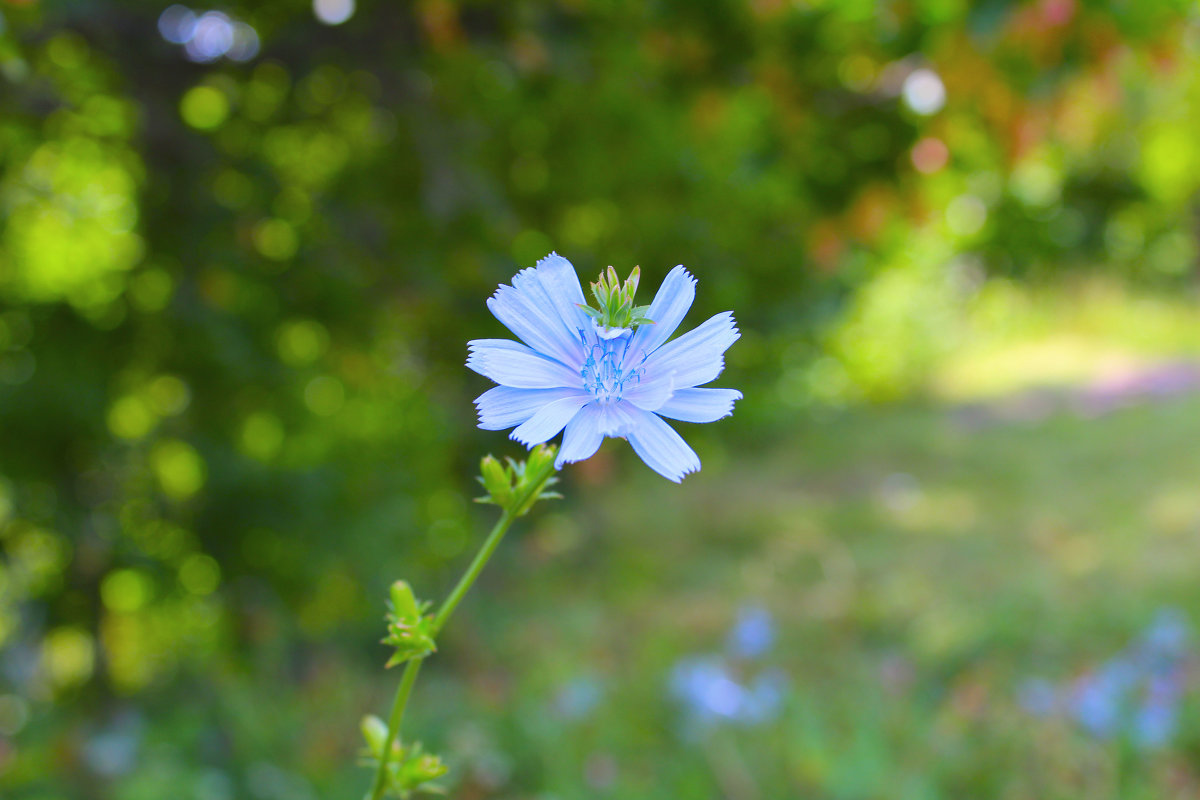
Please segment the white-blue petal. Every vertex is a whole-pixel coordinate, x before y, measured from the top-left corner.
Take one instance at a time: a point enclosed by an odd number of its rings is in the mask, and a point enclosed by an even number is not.
[[[511,287],[502,285],[488,302],[488,306],[495,316],[515,334],[537,351],[555,358],[574,369],[579,367],[584,357],[580,331],[588,329],[590,320],[580,307],[585,301],[575,270],[566,259],[553,253],[538,262],[536,267],[520,271],[513,279]]]
[[[724,367],[723,354],[740,336],[731,312],[723,312],[714,316],[695,329],[664,345],[649,355],[645,363],[645,370],[648,375],[655,375],[664,372],[674,372],[675,388],[687,388],[706,383],[715,379]]]
[[[622,393],[622,400],[628,402],[641,409],[648,411],[655,411],[670,399],[674,390],[674,374],[665,370],[654,374],[647,373],[638,383],[626,385]]]
[[[572,333],[582,328],[586,328],[590,320],[580,307],[587,303],[574,267],[568,260],[553,252],[538,262],[533,273],[537,276],[542,288],[546,293],[565,328]],[[521,289],[521,276],[514,278],[514,285]],[[529,275],[530,271],[526,270],[521,275]]]
[[[511,433],[509,437],[530,447],[544,442],[557,435],[572,418],[591,400],[590,395],[580,394],[551,402],[540,409]]]
[[[465,366],[500,384],[515,388],[536,389],[564,387],[582,389],[580,375],[558,361],[540,354],[522,344],[508,340],[496,339],[481,339],[468,342],[470,352]]]
[[[650,468],[672,481],[679,483],[685,475],[699,470],[701,465],[698,456],[674,430],[655,414],[628,406],[625,410],[632,420],[626,435],[634,450]]]
[[[565,464],[581,461],[591,457],[598,449],[605,435],[607,410],[599,404],[589,404],[580,410],[566,425],[561,448],[556,459],[555,465],[558,470]]]
[[[579,368],[583,360],[583,347],[578,335],[565,327],[545,298],[531,292],[532,281],[524,281],[525,291],[502,284],[486,304],[495,317],[524,342],[539,353],[558,360],[573,369]]]
[[[678,327],[694,301],[696,279],[680,264],[672,269],[665,278],[649,308],[645,316],[655,324],[643,324],[638,327],[631,343],[631,350],[641,353],[650,353],[667,341]]]
[[[506,386],[496,386],[479,396],[475,401],[479,417],[479,427],[485,430],[501,430],[519,425],[525,422],[544,406],[552,402],[567,397],[583,394],[582,390],[566,388],[536,389],[525,389]]]
[[[700,423],[712,422],[732,414],[734,402],[742,398],[742,393],[736,390],[719,388],[687,388],[678,390],[662,405],[656,409],[656,413],[665,417],[682,421]]]

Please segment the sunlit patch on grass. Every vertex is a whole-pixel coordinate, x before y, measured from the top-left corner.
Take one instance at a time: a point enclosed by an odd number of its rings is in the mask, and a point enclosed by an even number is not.
[[[948,350],[929,374],[933,396],[952,401],[986,399],[1036,387],[1070,387],[1110,381],[1170,359],[1200,358],[1200,326],[1196,326],[1197,303],[1188,296],[1161,295],[1095,280],[1086,283],[1043,287],[1019,287],[1003,281],[993,281],[983,287],[967,307],[960,329],[955,331],[957,346]]]

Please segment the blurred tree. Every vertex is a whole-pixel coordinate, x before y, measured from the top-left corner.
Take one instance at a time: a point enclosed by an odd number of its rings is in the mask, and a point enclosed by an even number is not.
[[[423,566],[432,581],[464,549],[471,520],[466,473],[486,441],[474,432],[468,399],[482,387],[461,368],[465,340],[495,331],[481,300],[517,269],[556,248],[586,273],[641,263],[651,286],[678,260],[705,275],[699,313],[735,307],[748,337],[732,354],[735,384],[799,402],[897,396],[913,389],[970,287],[972,270],[1031,279],[1068,269],[1111,270],[1171,286],[1192,280],[1196,255],[1193,198],[1200,178],[1194,5],[1183,0],[988,2],[477,2],[246,2],[191,8],[154,2],[11,0],[0,8],[0,425],[6,441],[0,459],[0,640],[8,693],[55,712],[20,745],[21,768],[0,763],[0,787],[9,792],[91,792],[96,763],[52,744],[117,697],[168,706],[227,674],[256,687],[281,670],[297,681],[318,681],[320,659],[298,655],[333,642],[361,664],[375,658],[384,585]],[[340,769],[347,745],[337,736],[312,771]],[[792,409],[748,402],[747,421],[781,419]]]

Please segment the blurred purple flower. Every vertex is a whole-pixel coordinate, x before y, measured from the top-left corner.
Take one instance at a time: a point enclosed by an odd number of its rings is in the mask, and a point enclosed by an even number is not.
[[[1026,712],[1039,717],[1047,717],[1058,711],[1059,699],[1059,692],[1053,683],[1043,678],[1030,678],[1023,682],[1018,689],[1018,703]]]
[[[594,676],[584,675],[571,680],[561,687],[555,698],[554,707],[557,714],[562,718],[568,720],[579,720],[590,716],[603,699],[604,687]]]
[[[1131,732],[1135,742],[1148,749],[1155,749],[1165,746],[1174,734],[1177,724],[1177,706],[1173,698],[1163,701],[1148,701],[1137,710],[1131,725]]]
[[[749,662],[765,655],[774,642],[775,630],[771,615],[763,607],[749,606],[742,609],[727,638],[727,656],[713,655],[686,657],[677,662],[670,675],[670,687],[673,695],[682,705],[692,726],[703,729],[724,723],[751,726],[768,722],[778,715],[785,699],[788,682],[785,674],[779,669],[767,669],[748,676],[743,672]]]
[[[1039,716],[1062,712],[1091,735],[1104,739],[1126,737],[1142,748],[1153,749],[1168,745],[1178,725],[1179,706],[1186,688],[1185,675],[1190,652],[1190,628],[1182,612],[1164,608],[1142,635],[1123,651],[1061,690],[1040,677],[1024,682],[1018,692],[1018,701],[1027,712]]]
[[[727,639],[727,650],[735,657],[746,659],[754,659],[763,656],[773,646],[775,635],[774,623],[770,612],[760,606],[744,607],[740,612],[736,622]]]
[[[1144,634],[1141,641],[1141,650],[1148,658],[1172,661],[1183,657],[1190,644],[1190,629],[1185,616],[1178,609],[1166,608],[1158,611],[1150,626]]]
[[[702,723],[708,723],[718,720],[738,720],[748,694],[747,690],[733,679],[720,659],[716,657],[690,657],[678,662],[672,672],[671,681],[672,692],[687,708],[695,720]]]
[[[782,707],[787,688],[787,680],[785,675],[780,669],[771,669],[757,676],[747,687],[747,695],[743,702],[740,717],[740,721],[746,724],[759,724],[775,718]]]
[[[1072,717],[1088,732],[1100,738],[1109,738],[1117,732],[1122,718],[1127,696],[1138,681],[1139,676],[1134,666],[1123,659],[1117,658],[1105,663],[1100,669],[1081,678],[1076,682],[1068,704]]]

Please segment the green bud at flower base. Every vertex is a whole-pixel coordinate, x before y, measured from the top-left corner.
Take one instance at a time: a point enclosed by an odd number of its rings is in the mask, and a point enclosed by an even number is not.
[[[544,490],[557,482],[557,478],[552,477],[557,450],[556,446],[543,444],[532,449],[526,461],[516,461],[508,457],[504,466],[490,454],[481,460],[481,474],[477,479],[488,492],[487,496],[476,498],[476,502],[496,504],[513,516],[523,516],[538,500],[560,498],[559,494]]]
[[[591,284],[592,293],[597,303],[597,308],[580,304],[580,308],[593,320],[602,338],[612,338],[628,331],[641,324],[653,323],[645,315],[649,309],[649,305],[635,306],[634,299],[640,279],[640,267],[635,266],[630,275],[622,284],[615,269],[611,265],[601,274],[598,281]]]

